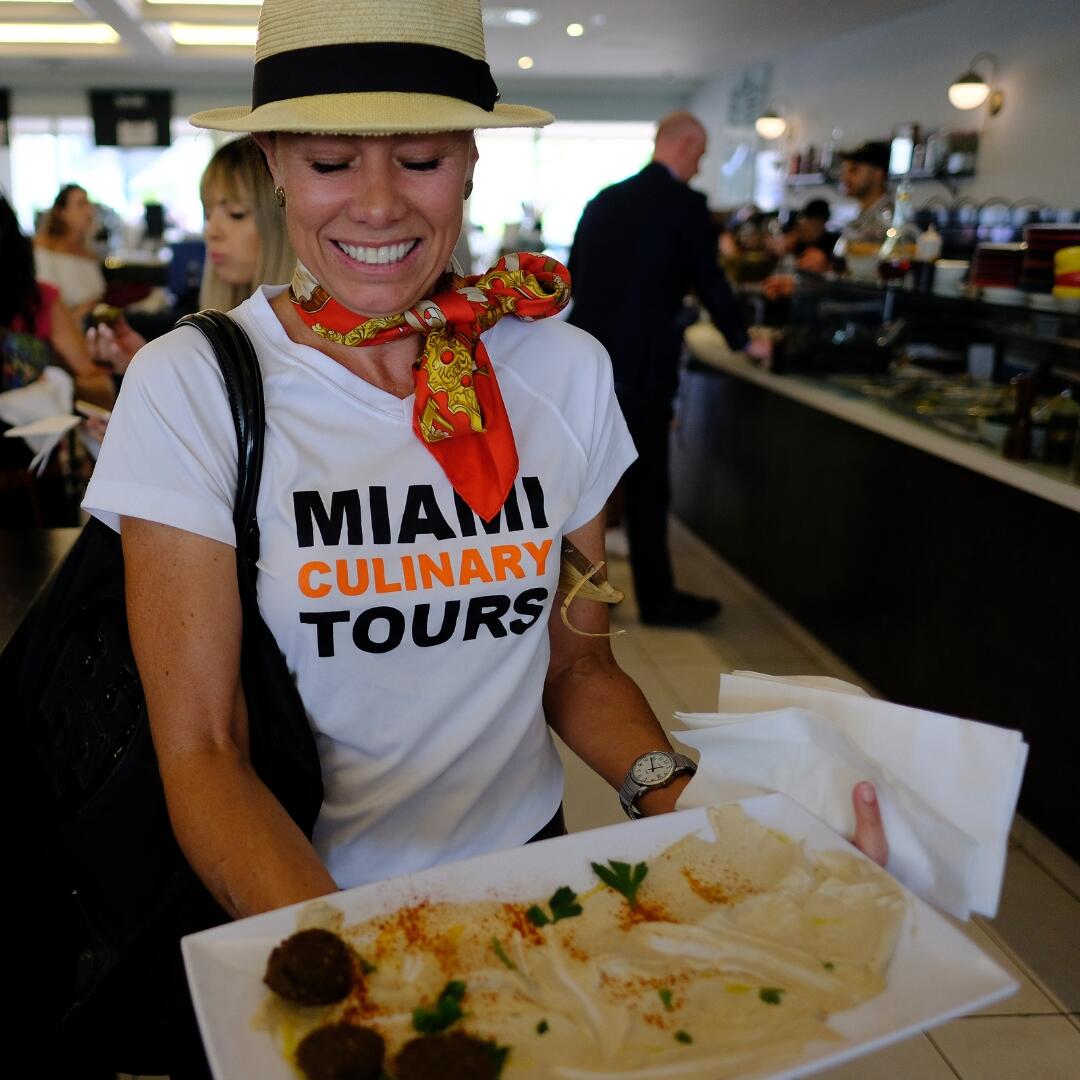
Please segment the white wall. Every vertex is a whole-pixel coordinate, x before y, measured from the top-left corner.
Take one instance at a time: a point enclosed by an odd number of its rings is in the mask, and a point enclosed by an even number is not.
[[[979,201],[993,196],[1038,198],[1054,206],[1080,207],[1080,5],[1076,0],[956,0],[815,46],[773,58],[773,96],[793,123],[791,150],[827,142],[834,127],[842,129],[842,144],[851,146],[865,139],[888,137],[894,124],[915,121],[924,129],[982,130],[976,178],[963,184],[960,193]],[[739,141],[762,146],[751,131],[729,129],[726,124],[728,96],[737,72],[713,79],[694,97],[691,106],[709,127],[712,145],[698,182],[717,206],[748,198],[746,177],[734,186],[718,169]],[[948,83],[966,69],[975,52],[994,52],[1000,60],[998,84],[1005,92],[1005,109],[995,118],[986,117],[984,109],[961,113],[948,103]],[[947,193],[940,185],[929,183],[917,187],[916,202]],[[810,193],[799,191],[799,202]]]

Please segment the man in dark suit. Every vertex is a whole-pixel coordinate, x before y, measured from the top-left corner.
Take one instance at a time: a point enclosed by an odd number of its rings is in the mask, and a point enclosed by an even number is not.
[[[616,394],[640,456],[623,477],[624,517],[636,594],[642,621],[662,625],[687,625],[714,617],[721,609],[720,602],[676,590],[666,534],[670,500],[669,439],[684,324],[679,319],[687,293],[696,293],[733,350],[753,349],[739,305],[717,263],[716,235],[704,196],[687,185],[696,173],[708,140],[703,125],[690,113],[680,112],[667,117],[659,124],[652,161],[641,172],[600,192],[586,207],[576,231],[569,262],[574,302],[569,321],[594,335],[609,351],[613,364]]]

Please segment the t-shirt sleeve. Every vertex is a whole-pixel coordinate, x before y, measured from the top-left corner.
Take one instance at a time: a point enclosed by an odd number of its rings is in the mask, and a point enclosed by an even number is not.
[[[606,350],[594,339],[583,334],[594,350],[595,377],[590,426],[583,436],[582,444],[587,454],[587,465],[584,484],[577,506],[564,525],[564,533],[568,533],[588,523],[601,511],[625,470],[638,456],[615,395],[611,362]]]
[[[232,515],[237,475],[237,443],[223,378],[208,343],[195,328],[179,328],[143,347],[126,373],[83,504],[84,509],[118,532],[120,516],[129,516],[165,524],[232,545],[236,544]]]

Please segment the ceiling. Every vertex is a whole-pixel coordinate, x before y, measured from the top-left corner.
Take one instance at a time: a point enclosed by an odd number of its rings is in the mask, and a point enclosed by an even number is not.
[[[595,80],[641,83],[660,80],[689,89],[726,69],[736,68],[941,3],[937,0],[831,0],[826,9],[807,0],[537,0],[525,0],[541,16],[532,26],[488,25],[488,56],[497,79],[516,87],[548,82],[581,87]],[[0,0],[0,23],[102,23],[116,31],[117,42],[103,45],[0,45],[0,84],[42,87],[79,80],[82,85],[114,85],[120,77],[135,85],[166,84],[183,89],[205,84],[244,86],[249,82],[252,48],[177,45],[166,24],[253,25],[257,20],[258,6],[216,3],[155,3],[145,0]],[[571,39],[564,28],[573,21],[585,27],[583,35]],[[520,70],[517,58],[527,55],[535,61],[529,71]]]

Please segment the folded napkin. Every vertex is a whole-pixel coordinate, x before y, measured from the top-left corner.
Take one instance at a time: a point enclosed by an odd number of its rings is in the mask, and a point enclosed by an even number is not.
[[[972,910],[992,917],[996,912],[1003,877],[1008,837],[1028,749],[1019,732],[872,699],[850,684],[813,677],[778,678],[739,671],[721,678],[718,714],[675,714],[692,729],[674,735],[701,753],[700,769],[679,800],[680,809],[752,794],[753,788],[780,791],[798,801],[839,832],[851,835],[855,826],[850,791],[858,780],[871,780],[877,788],[890,849],[888,869],[918,895],[959,918],[968,918]]]
[[[21,436],[35,454],[29,468],[40,475],[64,433],[80,423],[80,418],[71,416],[74,399],[74,379],[60,367],[50,366],[32,383],[0,394],[0,421],[13,427],[6,434],[12,437]]]

